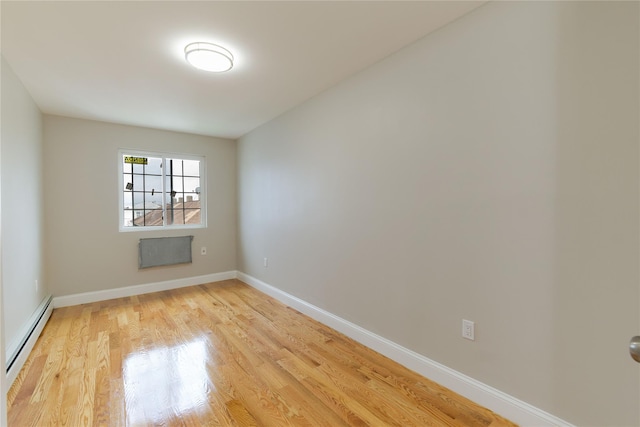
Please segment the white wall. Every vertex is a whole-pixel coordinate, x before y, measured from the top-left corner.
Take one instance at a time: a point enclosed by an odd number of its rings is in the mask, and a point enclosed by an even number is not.
[[[5,341],[5,333],[4,328],[5,322],[3,318],[4,312],[3,308],[2,273],[2,265],[1,254],[0,257],[0,338],[0,372],[6,372],[6,363],[5,350],[6,346]],[[6,399],[8,388],[8,386],[5,375],[0,375],[0,426],[5,426],[7,423],[7,404]],[[2,253],[1,212],[1,184],[0,187],[0,254]],[[0,82],[0,127],[1,129],[2,105],[1,99],[2,85]],[[0,134],[0,182],[1,180],[1,175],[2,139]],[[4,58],[0,58],[0,76],[5,65]]]
[[[6,61],[2,57],[2,103],[1,156],[2,238],[2,282],[4,303],[2,317],[4,322],[5,342],[7,349],[15,348],[24,335],[25,328],[29,326],[29,320],[48,293],[43,271],[43,184],[42,165],[43,161],[42,134],[42,115],[31,97]]]
[[[179,279],[236,270],[236,143],[230,140],[92,121],[44,115],[45,159],[44,170],[45,182],[46,276],[55,297]],[[202,229],[119,232],[118,199],[121,195],[118,184],[118,148],[198,155],[206,156],[208,228]],[[140,238],[194,234],[192,246],[194,251],[192,264],[138,270],[138,242]],[[207,256],[201,256],[199,248],[207,246]]]
[[[581,425],[639,425],[639,366],[628,357],[628,339],[639,332],[638,127],[638,4],[618,2],[496,2],[479,9],[243,137],[239,142],[239,270],[570,422]],[[460,338],[462,317],[476,321],[476,342]]]

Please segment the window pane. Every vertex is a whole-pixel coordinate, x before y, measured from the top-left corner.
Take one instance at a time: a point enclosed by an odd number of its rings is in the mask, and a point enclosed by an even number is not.
[[[135,175],[134,173],[133,178],[133,185],[134,183],[133,190],[136,191],[144,191],[144,180],[143,175]]]
[[[133,211],[131,210],[126,209],[124,210],[123,225],[126,227],[133,226]]]
[[[182,204],[184,201],[184,193],[180,192],[177,192],[174,198],[174,205],[175,205],[181,209],[182,209]]]
[[[153,209],[151,210],[145,210],[141,215],[137,215],[133,221],[135,226],[163,226],[163,211],[160,209]]]
[[[182,175],[182,160],[178,159],[167,159],[168,168],[167,172],[167,176],[172,175],[170,174],[177,175]]]
[[[186,209],[185,208],[184,213],[185,224],[200,224],[201,221],[200,216],[200,209]]]
[[[199,209],[183,209],[181,203],[173,209],[167,209],[167,225],[186,224],[200,224],[201,222],[200,216],[201,210]]]
[[[133,195],[133,199],[134,207],[138,207],[138,208],[142,207],[142,204],[144,200],[144,193],[140,192],[134,192]]]
[[[129,192],[125,192],[124,195],[123,201],[123,205],[124,209],[132,209],[133,207],[133,200],[132,195],[133,197],[133,193]]]
[[[144,169],[143,165],[139,164],[133,164],[133,173],[140,174],[144,173]]]
[[[129,173],[133,170],[134,173],[138,173],[157,174],[162,174],[161,170],[162,158],[156,157],[150,157],[141,155],[123,154],[123,171]],[[124,160],[128,157],[132,157],[136,159],[134,163],[128,163]],[[138,163],[137,161],[142,159],[146,159],[146,164],[143,162]]]
[[[162,159],[160,158],[149,157],[147,158],[148,163],[145,168],[145,172],[146,174],[150,174],[161,175],[162,173]]]
[[[180,176],[171,178],[171,177],[167,176],[166,180],[167,186],[166,184],[166,189],[169,193],[172,190],[178,192],[182,192],[183,190],[182,177]]]
[[[199,178],[195,178],[185,177],[184,180],[184,191],[196,193],[196,189],[200,187],[200,180]]]
[[[152,195],[151,192],[146,192],[144,193],[145,205],[145,209],[162,209],[162,193],[156,192]]]
[[[200,175],[200,165],[199,167],[200,162],[196,160],[185,160],[183,161],[184,169],[184,175],[187,176],[192,176],[199,177]]]
[[[125,173],[123,176],[123,190],[126,191],[130,191],[127,187],[128,184],[133,184],[133,179],[131,174]]]
[[[198,206],[196,207],[200,207],[199,193],[183,193],[187,202],[197,202]],[[186,206],[189,207],[194,207],[192,206]]]
[[[169,205],[168,203],[167,208],[166,214],[167,220],[167,225],[179,224],[183,223],[181,218],[182,214],[182,210],[178,205],[174,204],[175,205]]]
[[[148,192],[161,193],[162,191],[162,177],[153,175],[145,175],[145,179],[144,190]]]

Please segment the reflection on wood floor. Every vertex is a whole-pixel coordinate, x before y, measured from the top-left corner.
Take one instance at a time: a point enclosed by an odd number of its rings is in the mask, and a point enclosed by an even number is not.
[[[398,365],[390,360],[236,280],[208,284],[72,307],[56,309],[8,395],[9,426],[140,426],[149,425],[202,426],[493,426],[514,425],[495,414]]]

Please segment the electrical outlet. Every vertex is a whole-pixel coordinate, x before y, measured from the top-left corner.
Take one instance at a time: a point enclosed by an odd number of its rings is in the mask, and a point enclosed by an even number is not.
[[[35,286],[37,292],[39,289],[39,284],[37,278],[35,281]]]
[[[205,247],[201,247],[201,255],[206,255],[207,253],[207,248]]]
[[[265,257],[263,260],[263,265],[266,269],[268,266],[268,258]]]
[[[474,322],[469,320],[463,319],[462,322],[462,337],[466,339],[473,340],[475,340],[474,336],[475,334],[475,324]]]

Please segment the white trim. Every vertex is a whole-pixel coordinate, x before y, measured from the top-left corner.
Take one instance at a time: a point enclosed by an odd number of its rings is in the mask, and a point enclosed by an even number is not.
[[[52,313],[53,309],[53,304],[51,300],[51,296],[47,296],[42,302],[28,323],[28,326],[21,331],[22,339],[8,347],[7,352],[12,358],[17,351],[17,355],[6,373],[7,385],[7,391],[17,377],[33,348]],[[21,341],[26,339],[23,346]],[[29,330],[33,327],[32,331]],[[21,348],[16,346],[22,346]]]
[[[344,334],[366,346],[413,370],[418,373],[525,427],[530,426],[540,427],[544,426],[573,427],[573,425],[527,403],[408,349],[292,295],[244,273],[233,271],[167,281],[71,295],[53,298],[46,319],[50,316],[51,309],[172,289],[237,278],[260,291]],[[9,384],[14,380],[42,329],[39,327],[32,335],[33,343],[21,353],[11,370],[15,370],[14,377],[10,379]],[[21,357],[26,358],[19,363]],[[6,375],[9,379],[11,371]]]
[[[320,308],[244,273],[237,271],[237,278],[262,292],[340,332],[412,370],[458,393],[522,426],[552,426],[573,427],[571,424],[546,412],[516,398],[432,360]]]
[[[101,301],[117,298],[126,297],[167,290],[213,282],[232,279],[236,278],[236,271],[228,271],[226,272],[216,273],[205,275],[146,284],[123,287],[112,289],[89,292],[57,297],[53,297],[53,307],[57,308]]]

